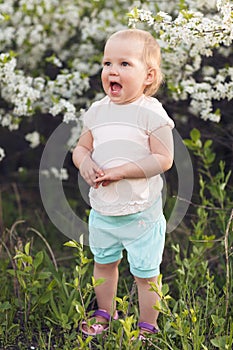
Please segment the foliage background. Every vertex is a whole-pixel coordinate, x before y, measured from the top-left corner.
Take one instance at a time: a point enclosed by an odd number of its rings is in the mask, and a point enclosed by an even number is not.
[[[232,183],[233,145],[232,98],[233,94],[232,1],[145,1],[138,2],[118,0],[114,2],[105,0],[87,2],[62,0],[23,0],[0,1],[1,48],[0,61],[0,183],[1,281],[5,287],[0,298],[3,318],[0,334],[3,346],[7,348],[26,334],[20,345],[23,350],[27,337],[32,344],[40,344],[40,348],[53,348],[45,333],[55,338],[54,327],[63,333],[61,349],[67,342],[67,349],[82,346],[75,343],[74,329],[90,301],[93,288],[88,285],[92,273],[87,258],[80,247],[62,247],[66,239],[51,223],[41,203],[38,182],[38,173],[41,155],[49,137],[61,122],[75,124],[67,144],[71,150],[81,130],[81,114],[94,100],[103,96],[99,77],[102,50],[107,36],[116,30],[127,27],[129,19],[132,25],[149,30],[159,39],[162,47],[165,82],[157,96],[176,123],[176,127],[190,151],[195,177],[194,192],[187,215],[177,229],[168,235],[162,268],[165,286],[161,313],[167,317],[161,319],[165,332],[162,336],[164,349],[230,349],[232,342],[232,308],[228,299],[232,294]],[[87,221],[88,207],[77,188],[77,172],[71,161],[71,156],[68,152],[63,169],[47,169],[48,176],[62,179],[68,202],[79,216]],[[166,175],[169,196],[165,207],[166,215],[170,215],[176,194],[176,172],[173,168]],[[127,265],[123,262],[121,270],[127,284],[121,283],[119,296],[130,295],[130,280]],[[123,327],[126,345],[119,341],[119,348],[130,349],[130,334],[126,330],[132,326],[126,316]],[[29,331],[31,326],[39,330],[35,341]],[[82,297],[76,295],[77,287],[75,278],[81,278],[79,291]],[[55,303],[62,300],[64,308],[56,311]],[[70,260],[77,266],[74,274],[70,268]],[[65,281],[75,286],[66,291]],[[71,259],[73,248],[77,249],[76,257]],[[168,306],[169,292],[172,296],[172,303]],[[47,255],[49,244],[54,252]],[[35,316],[39,304],[42,310]],[[10,282],[6,276],[16,278]],[[219,303],[219,307],[214,311],[214,305]],[[65,308],[66,298],[70,300]],[[72,305],[72,298],[78,302]],[[137,315],[137,309],[130,310]],[[25,248],[27,241],[32,243]],[[45,314],[49,318],[44,322]]]

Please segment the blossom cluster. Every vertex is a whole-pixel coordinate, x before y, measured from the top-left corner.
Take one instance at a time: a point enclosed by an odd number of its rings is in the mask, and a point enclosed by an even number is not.
[[[30,141],[30,147],[32,148],[36,148],[40,143],[40,136],[38,132],[36,131],[34,131],[34,132],[26,134],[25,138],[29,143]]]
[[[212,55],[216,52],[223,57],[228,55],[233,41],[232,4],[227,0],[191,0],[166,2],[162,0],[152,1],[116,0],[113,9],[111,0],[99,1],[84,2],[80,0],[10,0],[0,2],[0,39],[1,43],[0,66],[0,127],[9,128],[9,132],[17,129],[24,118],[33,117],[37,112],[43,115],[62,116],[65,123],[73,122],[77,124],[71,133],[70,146],[81,129],[81,110],[86,108],[101,95],[101,88],[92,89],[91,80],[98,75],[101,69],[102,51],[104,43],[110,33],[129,26],[144,26],[157,38],[162,49],[166,87],[172,100],[190,100],[190,111],[206,120],[220,121],[220,110],[215,111],[213,105],[214,100],[232,99],[232,72],[230,67],[223,67],[208,74],[208,68],[203,63],[203,59]],[[36,130],[24,136],[31,147],[37,147],[42,139]],[[199,80],[195,81],[195,75],[198,71]]]
[[[163,60],[165,79],[174,100],[185,100],[190,99],[190,111],[194,114],[206,120],[208,119],[216,122],[220,122],[220,110],[214,111],[213,105],[214,101],[224,99],[231,100],[233,83],[232,70],[231,66],[220,69],[214,73],[211,77],[206,76],[206,70],[203,64],[203,58],[212,56],[218,47],[219,51],[218,54],[228,51],[232,44],[233,38],[233,5],[227,0],[219,0],[216,2],[208,2],[212,9],[215,7],[215,13],[211,12],[208,16],[203,12],[198,9],[189,9],[188,4],[197,7],[198,1],[195,6],[193,1],[187,1],[185,8],[178,12],[175,18],[163,11],[159,11],[153,15],[151,10],[143,8],[138,9],[134,8],[129,14],[129,26],[134,27],[145,22],[159,42],[163,52]],[[203,82],[196,81],[194,77],[197,71],[202,76]],[[204,0],[199,2],[199,6],[203,8],[208,3]]]
[[[0,67],[0,82],[1,94],[0,99],[7,108],[0,108],[0,126],[7,128],[11,131],[16,130],[24,118],[33,116],[38,110],[42,114],[63,115],[63,122],[76,121],[80,130],[80,108],[88,106],[91,102],[86,93],[90,88],[90,77],[96,75],[101,67],[101,47],[108,34],[115,28],[119,29],[124,26],[119,19],[119,10],[121,6],[121,13],[127,13],[128,3],[124,9],[124,1],[116,1],[116,12],[112,11],[112,3],[107,1],[104,9],[98,3],[88,4],[78,0],[72,2],[68,0],[21,0],[17,2],[10,0],[6,2],[0,2],[0,38],[1,42]],[[26,139],[34,148],[37,143],[30,141],[31,136],[27,135]],[[50,70],[55,72],[54,76],[47,75]],[[40,138],[36,137],[39,143]]]
[[[41,175],[45,176],[46,178],[50,178],[52,177],[61,181],[66,180],[68,180],[69,176],[66,168],[57,169],[56,167],[52,167],[49,169],[41,170]]]
[[[181,84],[183,90],[186,94],[192,96],[192,99],[190,105],[190,111],[195,114],[198,113],[204,120],[208,119],[215,122],[219,122],[221,117],[219,108],[214,112],[212,101],[225,100],[233,100],[233,67],[224,68],[220,69],[217,74],[212,67],[205,67],[206,75],[201,83],[196,82],[192,77]]]
[[[0,77],[1,95],[4,100],[8,103],[8,106],[13,105],[12,114],[16,116],[26,116],[31,115],[33,111],[32,106],[40,97],[40,90],[33,88],[33,78],[29,76],[25,76],[23,71],[21,70],[16,71],[16,59],[8,53],[2,53],[0,56]]]

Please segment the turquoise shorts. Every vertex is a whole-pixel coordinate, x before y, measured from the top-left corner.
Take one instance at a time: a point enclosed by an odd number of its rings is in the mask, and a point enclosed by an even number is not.
[[[154,205],[144,211],[133,214],[118,216],[108,216],[102,215],[91,208],[89,219],[89,238],[90,248],[94,256],[94,260],[98,263],[102,264],[106,264],[115,262],[122,258],[122,253],[124,249],[127,251],[127,257],[130,267],[130,271],[134,276],[142,278],[149,278],[154,277],[160,274],[160,266],[162,259],[165,241],[166,221],[162,212],[161,197]]]

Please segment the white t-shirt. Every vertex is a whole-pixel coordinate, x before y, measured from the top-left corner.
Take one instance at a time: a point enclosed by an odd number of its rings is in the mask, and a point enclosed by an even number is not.
[[[149,145],[149,137],[152,132],[164,126],[169,125],[172,129],[175,123],[168,116],[161,103],[155,98],[143,95],[132,103],[124,105],[114,104],[107,96],[99,101],[93,103],[89,110],[84,114],[84,127],[91,131],[93,138],[93,149],[92,158],[97,163],[100,168],[104,169],[122,165],[129,162],[135,162],[146,157],[151,153]],[[149,178],[133,178],[125,179],[111,183],[107,186],[100,185],[97,189],[90,188],[89,196],[91,207],[103,215],[117,216],[135,213],[146,209],[150,207],[160,195],[163,185],[163,181],[160,174]]]

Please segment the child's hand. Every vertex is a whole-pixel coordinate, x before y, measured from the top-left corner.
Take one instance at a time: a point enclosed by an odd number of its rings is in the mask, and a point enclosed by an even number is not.
[[[83,160],[83,161],[80,166],[79,170],[81,175],[88,184],[92,187],[93,187],[97,188],[99,185],[95,180],[101,176],[104,176],[104,174],[103,170],[99,168],[97,164],[88,156]]]
[[[119,167],[121,166],[107,169],[105,169],[103,176],[102,174],[98,175],[98,176],[94,181],[96,184],[98,188],[101,183],[103,185],[101,186],[106,186],[110,184],[111,182],[116,181],[122,180],[124,178],[121,167]]]

